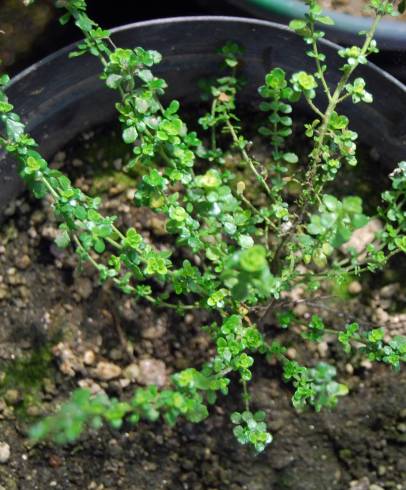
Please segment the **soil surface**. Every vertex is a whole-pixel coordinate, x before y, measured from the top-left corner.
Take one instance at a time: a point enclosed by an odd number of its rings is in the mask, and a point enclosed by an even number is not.
[[[370,14],[366,8],[370,0],[321,0],[320,4],[323,8],[336,10],[340,12],[347,13],[352,15],[361,16],[369,16]],[[406,21],[406,14],[403,14],[396,17],[393,17],[390,19]]]
[[[319,345],[308,344],[298,348],[288,333],[281,338],[290,348],[287,355],[309,364],[322,360],[337,365],[339,378],[352,389],[334,411],[296,413],[291,404],[289,387],[282,382],[279,367],[258,359],[252,385],[253,406],[266,411],[275,442],[258,457],[234,441],[229,413],[242,407],[238,387],[234,382],[229,397],[221,399],[206,421],[197,425],[181,421],[173,430],[163,425],[142,423],[135,428],[127,424],[119,431],[107,427],[98,432],[87,432],[77,443],[61,448],[50,443],[33,446],[26,437],[28,428],[36,418],[53,410],[64,401],[75,387],[88,387],[94,392],[104,391],[110,395],[128,398],[136,387],[153,382],[165,386],[171,372],[190,366],[200,366],[213,352],[211,342],[199,328],[208,321],[205,313],[197,311],[182,317],[164,310],[154,311],[147,305],[133,303],[108,285],[99,286],[93,270],[86,266],[79,274],[76,259],[70,250],[59,250],[52,243],[57,227],[47,200],[41,203],[25,195],[9,206],[0,234],[0,490],[32,489],[155,490],[163,489],[220,490],[374,490],[385,489],[406,490],[406,372],[395,373],[385,366],[373,366],[357,357],[346,358],[331,338]],[[159,216],[130,206],[133,180],[122,173],[123,149],[113,135],[108,150],[95,151],[88,134],[78,144],[84,150],[73,158],[69,149],[55,156],[54,166],[70,168],[76,184],[86,191],[106,193],[104,211],[118,215],[122,227],[134,225],[159,246],[163,239],[163,222]],[[313,310],[328,319],[343,322],[358,314],[366,322],[379,322],[391,334],[406,334],[406,294],[393,270],[377,282],[348,284],[332,302],[320,301],[306,304],[304,291],[295,291],[296,314],[308,318]],[[267,325],[270,335],[281,335]]]

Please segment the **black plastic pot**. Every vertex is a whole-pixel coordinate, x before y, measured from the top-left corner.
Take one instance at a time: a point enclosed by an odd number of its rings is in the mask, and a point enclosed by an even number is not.
[[[191,17],[149,21],[123,26],[114,30],[114,39],[118,45],[132,47],[140,45],[146,48],[159,50],[165,58],[155,71],[169,83],[168,96],[179,99],[186,104],[199,101],[198,80],[218,73],[219,57],[215,51],[229,40],[236,41],[245,47],[243,74],[248,82],[241,94],[241,101],[249,108],[255,109],[258,101],[257,88],[263,81],[265,73],[275,66],[282,66],[288,73],[299,69],[313,70],[312,60],[304,55],[306,48],[301,39],[283,26],[264,21],[229,17]],[[100,66],[98,60],[91,56],[69,59],[68,54],[74,46],[68,46],[29,68],[13,79],[7,92],[16,109],[28,123],[29,132],[40,142],[41,150],[47,158],[82,131],[112,120],[115,115],[114,102],[116,93],[106,88],[99,78]],[[397,161],[406,158],[406,87],[376,66],[370,64],[360,67],[358,74],[367,80],[369,89],[376,97],[373,105],[354,105],[345,102],[342,109],[352,120],[351,126],[359,133],[361,142],[375,147],[384,165],[393,166]],[[15,197],[22,188],[14,162],[0,154],[0,210]],[[328,83],[335,83],[339,79],[337,46],[323,40],[323,51],[328,55],[330,70],[327,75]]]
[[[239,8],[244,12],[269,20],[277,20],[287,24],[292,19],[299,18],[303,18],[308,8],[303,1],[299,0],[227,0],[227,2]],[[326,14],[333,18],[335,22],[335,26],[323,26],[323,28],[328,34],[328,38],[338,43],[346,45],[351,44],[360,44],[363,40],[357,33],[368,30],[371,25],[372,21],[369,17],[356,16],[331,10],[326,10]],[[381,49],[395,51],[402,51],[406,50],[406,23],[389,18],[385,18],[380,22],[375,36]]]

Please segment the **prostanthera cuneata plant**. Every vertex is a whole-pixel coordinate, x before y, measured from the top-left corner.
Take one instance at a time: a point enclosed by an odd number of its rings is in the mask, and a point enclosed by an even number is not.
[[[306,0],[308,10],[305,19],[291,21],[290,27],[308,46],[307,55],[314,59],[314,73],[299,71],[289,75],[276,66],[267,75],[259,90],[262,100],[257,112],[264,117],[258,133],[270,151],[265,162],[253,157],[253,143],[244,136],[244,121],[237,116],[241,47],[230,41],[219,51],[224,60],[223,75],[209,87],[210,109],[198,122],[205,132],[204,144],[195,132],[190,132],[179,114],[180,104],[175,99],[166,106],[161,102],[167,83],[154,75],[154,66],[161,61],[161,54],[141,48],[121,49],[113,44],[109,34],[87,16],[85,0],[63,0],[56,3],[65,10],[61,24],[72,20],[85,35],[72,57],[89,53],[101,59],[102,77],[109,89],[117,91],[121,99],[116,105],[124,142],[132,147],[133,157],[127,167],[141,169],[133,203],[166,216],[166,233],[175,237],[177,247],[200,259],[171,260],[173,247],[157,250],[134,228],[119,230],[115,216],[103,216],[98,210],[102,199],[86,195],[58,170],[49,167],[5,94],[9,78],[4,74],[0,79],[1,146],[18,160],[20,175],[36,198],[50,197],[60,224],[56,242],[59,247],[72,247],[82,261],[89,261],[98,272],[101,282],[112,281],[124,294],[158,308],[172,308],[181,316],[188,310],[205,309],[212,313],[212,322],[205,327],[216,348],[216,355],[199,369],[189,368],[173,374],[169,388],[161,390],[154,386],[137,389],[130,401],[121,401],[80,389],[54,414],[34,425],[30,434],[36,441],[49,437],[59,442],[74,441],[88,425],[97,428],[105,421],[118,428],[125,418],[135,425],[141,418],[153,421],[161,417],[171,426],[181,417],[196,423],[208,417],[208,407],[229,390],[230,378],[239,380],[242,396],[241,411],[230,414],[237,440],[261,451],[272,441],[264,412],[252,410],[249,389],[255,357],[274,358],[282,367],[284,380],[293,386],[292,404],[299,410],[309,404],[318,409],[335,406],[339,396],[347,394],[347,387],[335,381],[336,368],[323,363],[308,368],[287,357],[284,345],[268,339],[261,326],[271,311],[275,328],[300,327],[300,336],[309,342],[320,342],[326,333],[336,335],[345,352],[362,351],[370,360],[387,363],[397,370],[406,357],[406,337],[397,336],[387,341],[382,328],[367,330],[352,322],[342,330],[326,325],[318,315],[313,315],[306,326],[298,322],[280,295],[299,285],[316,292],[322,281],[332,280],[339,283],[352,276],[383,270],[392,256],[406,252],[406,162],[401,162],[390,176],[392,187],[382,194],[382,202],[376,213],[384,224],[375,241],[360,253],[343,247],[355,231],[372,219],[363,213],[362,199],[354,194],[340,199],[325,190],[339,176],[341,166],[357,166],[356,133],[350,129],[350,120],[339,112],[340,102],[350,98],[354,104],[373,103],[364,79],[353,76],[358,66],[367,62],[367,56],[378,51],[373,35],[381,18],[405,8],[405,1],[371,0],[368,5],[375,18],[369,31],[361,34],[364,44],[340,50],[342,77],[334,88],[326,82],[327,61],[317,42],[325,35],[318,26],[332,24],[332,19],[324,15],[316,0]],[[303,156],[289,150],[294,103],[304,97],[315,118],[304,125],[311,152]],[[238,153],[246,171],[242,175],[223,165],[228,152]],[[298,190],[293,197],[288,188],[293,182]],[[325,101],[315,103],[318,92]]]

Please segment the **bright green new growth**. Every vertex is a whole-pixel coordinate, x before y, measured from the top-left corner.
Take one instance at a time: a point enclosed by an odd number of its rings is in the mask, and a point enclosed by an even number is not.
[[[59,442],[74,441],[87,426],[98,427],[105,421],[118,428],[126,417],[134,425],[142,418],[153,421],[161,417],[171,425],[181,416],[196,423],[208,416],[208,405],[215,403],[219,394],[227,394],[231,377],[238,379],[242,387],[242,410],[231,415],[236,440],[261,452],[272,439],[263,413],[251,410],[249,388],[256,353],[277,360],[282,366],[284,379],[293,385],[292,403],[299,410],[310,404],[317,410],[336,405],[338,397],[347,394],[347,386],[335,382],[336,368],[323,363],[309,369],[286,357],[284,345],[268,340],[260,327],[270,311],[274,315],[280,328],[300,327],[305,340],[318,343],[326,334],[336,334],[346,353],[358,348],[372,360],[384,362],[397,369],[406,358],[406,339],[398,336],[385,343],[383,329],[364,331],[354,322],[341,331],[327,328],[321,318],[314,314],[306,328],[292,314],[277,303],[282,293],[302,284],[314,292],[325,278],[340,282],[350,275],[382,269],[393,255],[406,251],[406,218],[405,213],[406,161],[391,174],[392,188],[384,193],[379,214],[385,226],[378,236],[378,245],[369,245],[365,255],[339,248],[370,220],[363,212],[361,199],[355,195],[340,199],[324,191],[327,184],[335,179],[342,164],[356,165],[356,133],[349,129],[349,119],[338,112],[339,103],[350,97],[354,103],[373,101],[362,78],[352,78],[353,72],[377,49],[373,36],[381,16],[393,13],[395,1],[370,0],[376,18],[361,47],[342,48],[339,53],[343,59],[342,76],[334,90],[325,82],[326,56],[319,51],[318,40],[325,35],[315,25],[332,23],[314,0],[306,0],[309,8],[305,19],[292,21],[290,26],[310,46],[307,55],[315,60],[315,73],[297,72],[289,76],[279,67],[267,74],[259,92],[263,99],[259,107],[265,117],[259,133],[271,147],[269,162],[258,162],[251,154],[252,143],[243,136],[242,123],[236,114],[236,98],[241,83],[237,77],[242,49],[232,42],[221,49],[226,72],[210,89],[211,109],[198,122],[208,133],[208,148],[181,120],[178,100],[164,107],[161,100],[167,85],[150,70],[162,59],[159,52],[115,47],[108,34],[87,17],[85,0],[69,0],[58,2],[67,12],[60,21],[67,23],[71,17],[86,37],[73,56],[89,53],[99,58],[103,67],[102,78],[108,87],[119,92],[121,100],[116,104],[124,141],[133,147],[133,158],[129,165],[143,170],[135,195],[135,206],[145,206],[166,216],[166,231],[176,237],[176,243],[199,257],[199,266],[186,259],[180,265],[171,260],[171,250],[156,250],[136,229],[118,230],[114,217],[99,214],[100,199],[87,196],[59,171],[51,168],[36,150],[36,145],[5,95],[8,77],[0,79],[0,109],[4,132],[0,144],[20,161],[19,173],[37,198],[52,196],[54,210],[61,222],[56,244],[61,247],[73,245],[81,260],[93,263],[102,282],[110,280],[127,295],[166,308],[173,308],[181,315],[187,310],[199,308],[213,311],[215,320],[206,328],[216,347],[216,355],[199,370],[190,368],[173,375],[171,389],[159,390],[154,386],[137,390],[130,401],[123,402],[103,396],[91,396],[87,390],[77,390],[59,412],[38,423],[30,434],[37,440],[50,436]],[[304,96],[316,118],[305,126],[311,144],[311,152],[306,158],[289,150],[293,104]],[[240,155],[246,171],[243,178],[224,166],[225,150],[220,149],[220,133]],[[292,182],[300,188],[295,202],[289,199],[288,186]],[[315,96],[321,90],[326,101],[323,107],[316,105]],[[154,292],[153,281],[165,292]],[[196,160],[205,171],[194,170]],[[256,195],[246,190],[256,184]]]

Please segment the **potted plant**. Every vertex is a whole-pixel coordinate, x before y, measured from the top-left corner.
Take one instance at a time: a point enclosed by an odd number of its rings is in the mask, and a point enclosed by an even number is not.
[[[85,40],[35,67],[9,85],[3,76],[1,108],[5,131],[0,141],[7,152],[17,158],[19,174],[37,198],[48,197],[61,222],[55,241],[60,248],[73,247],[81,262],[91,264],[102,283],[111,283],[145,307],[173,311],[180,319],[198,311],[206,311],[205,331],[216,349],[202,367],[194,366],[180,370],[167,380],[136,390],[132,399],[122,400],[81,388],[58,412],[35,425],[30,435],[36,440],[49,436],[60,442],[74,441],[88,425],[97,429],[105,420],[118,429],[126,419],[133,424],[162,417],[171,426],[180,416],[194,423],[207,418],[209,408],[235,382],[242,388],[241,408],[230,414],[237,440],[261,452],[273,438],[265,423],[266,413],[252,406],[249,388],[256,356],[280,365],[285,380],[293,384],[292,402],[297,409],[333,407],[348,388],[334,380],[335,368],[323,363],[300,364],[275,335],[267,338],[268,327],[315,343],[335,335],[346,353],[356,349],[371,359],[398,367],[405,358],[405,337],[398,335],[387,337],[379,325],[369,329],[353,320],[337,330],[317,313],[301,318],[292,310],[296,303],[309,301],[307,294],[298,300],[291,292],[304,285],[311,297],[333,281],[341,284],[365,271],[377,271],[405,250],[403,199],[406,176],[404,162],[393,171],[395,160],[404,156],[404,143],[388,136],[403,114],[406,88],[366,62],[367,55],[375,51],[374,33],[381,17],[391,11],[388,0],[374,4],[376,19],[361,48],[340,49],[322,40],[317,24],[328,22],[315,2],[311,2],[307,19],[292,22],[291,31],[265,22],[218,18],[154,21],[116,30],[113,37],[87,17],[84,1],[64,1],[63,23],[72,18],[85,34]],[[28,88],[41,99],[23,98],[18,109],[41,140],[42,151],[49,156],[77,133],[110,119],[116,107],[122,127],[120,134],[133,153],[125,166],[136,181],[135,205],[156,213],[164,224],[162,243],[150,241],[133,225],[123,230],[114,217],[100,212],[100,199],[77,187],[59,169],[48,166],[11,103]],[[393,172],[378,213],[384,227],[361,250],[349,242],[354,234],[369,223],[359,196],[327,192],[342,165],[356,166],[356,134],[348,125],[361,131],[359,139],[382,153]],[[212,48],[222,46],[220,56],[224,61],[223,74],[209,85],[210,109],[198,119],[207,134],[205,143],[180,119],[178,100],[162,102],[168,80],[172,96],[196,104],[195,81],[212,74],[219,57]],[[236,109],[237,94],[242,96],[248,112],[258,105],[266,120],[258,125],[259,133],[270,145],[265,163],[260,163],[254,144],[242,133]],[[304,155],[287,147],[293,124],[290,114],[294,107],[308,107],[315,117],[305,124],[308,151]],[[103,361],[88,369],[105,382],[118,377],[122,372]],[[151,49],[162,46],[169,55],[161,66],[157,50],[116,48],[148,37]],[[396,96],[396,106],[378,98],[373,106],[357,104],[372,102],[370,91]],[[10,183],[16,183],[11,159],[1,165]],[[1,196],[6,202],[18,191],[11,184]],[[62,54],[78,57],[67,71]],[[302,37],[306,40],[308,57],[296,49]],[[211,29],[210,43],[200,44],[208,25]],[[63,345],[54,350],[67,363]],[[97,61],[102,61],[102,82],[97,76]],[[134,366],[134,378],[139,380],[141,365]],[[222,150],[223,140],[231,144],[231,152]],[[327,72],[326,54],[333,60]],[[78,56],[90,53],[85,62]],[[337,108],[342,102],[346,115]],[[241,82],[242,73],[249,83]]]

